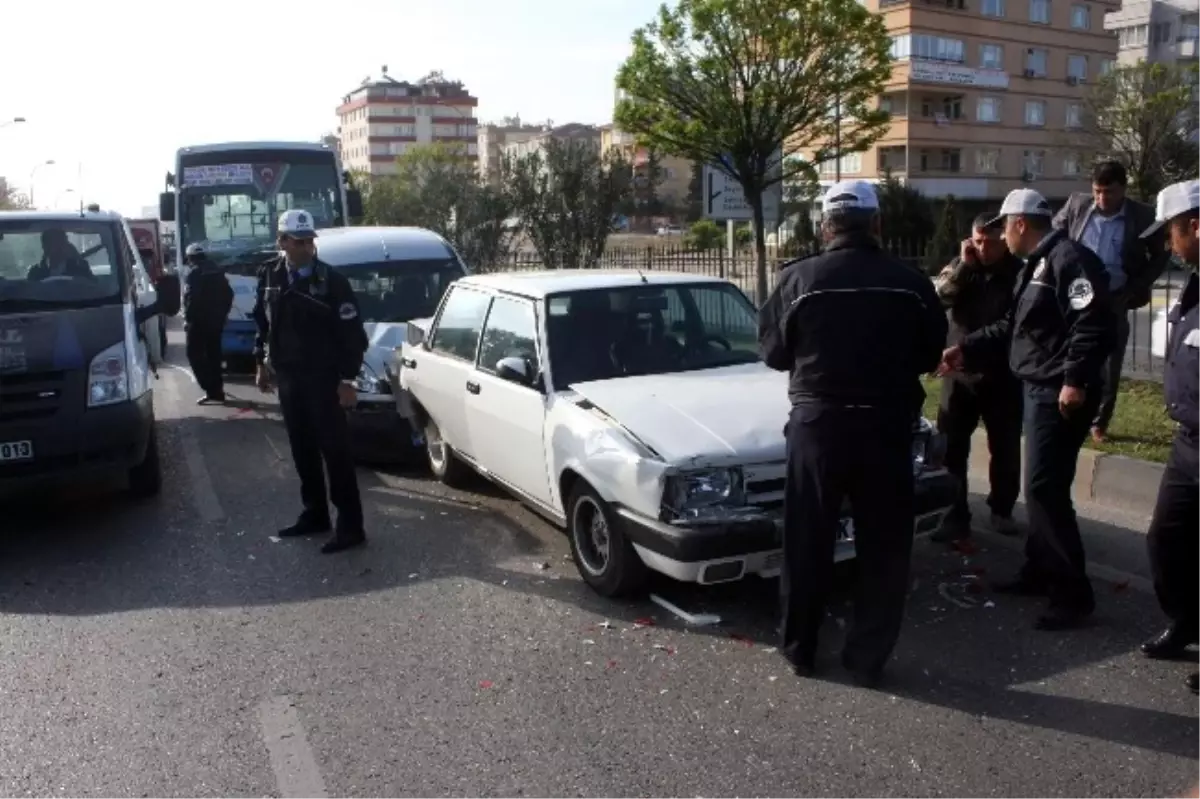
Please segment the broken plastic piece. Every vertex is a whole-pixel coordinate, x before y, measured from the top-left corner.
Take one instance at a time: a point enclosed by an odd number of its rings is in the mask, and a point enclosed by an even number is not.
[[[482,689],[488,689],[493,686],[493,682],[489,680],[481,680],[479,683],[479,687]]]
[[[721,624],[721,617],[714,614],[691,614],[684,611],[657,594],[650,594],[650,600],[672,613],[689,625],[698,626],[705,626]]]
[[[652,618],[645,617],[634,619],[634,624],[635,628],[640,627],[650,627],[655,626],[655,622]]]
[[[995,608],[995,604],[992,600],[988,600],[984,602],[984,607],[987,608]]]
[[[747,647],[753,647],[754,643],[752,639],[744,635],[738,633],[730,632],[729,637]]]

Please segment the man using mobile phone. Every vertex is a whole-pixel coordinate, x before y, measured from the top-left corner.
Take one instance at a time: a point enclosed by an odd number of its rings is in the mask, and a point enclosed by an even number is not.
[[[1035,623],[1039,630],[1063,630],[1081,625],[1094,610],[1095,602],[1071,493],[1079,453],[1100,402],[1103,365],[1114,347],[1117,321],[1108,294],[1108,276],[1103,263],[1092,251],[1051,226],[1052,209],[1044,197],[1032,189],[1010,191],[990,228],[1003,227],[1008,250],[1025,262],[1018,279],[1014,304],[1004,319],[976,331],[945,351],[939,374],[973,369],[981,362],[1007,351],[1010,369],[1024,384],[1025,496],[1030,525],[1023,567],[1015,580],[995,586],[998,592],[1048,597],[1050,605]]]
[[[971,537],[971,524],[967,470],[973,433],[982,421],[986,431],[990,456],[988,505],[991,511],[991,529],[1005,535],[1016,535],[1017,529],[1011,515],[1020,490],[1021,383],[1011,373],[1006,357],[994,355],[976,365],[975,371],[948,374],[942,381],[938,428],[946,437],[946,469],[960,481],[959,495],[942,528],[930,536],[933,541],[952,542]],[[962,242],[960,256],[952,260],[933,281],[948,315],[949,331],[947,346],[954,346],[971,333],[1005,318],[1011,306],[1016,278],[1024,264],[1008,251],[997,229],[987,227],[995,214],[984,214],[973,220],[971,236]]]

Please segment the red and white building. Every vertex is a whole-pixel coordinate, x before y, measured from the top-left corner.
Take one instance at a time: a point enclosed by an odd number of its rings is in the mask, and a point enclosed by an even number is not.
[[[476,108],[479,100],[469,93],[461,82],[447,80],[437,71],[414,83],[398,80],[388,75],[386,65],[378,78],[366,78],[358,88],[346,95],[338,108],[340,155],[345,169],[365,171],[372,175],[387,175],[396,173],[395,160],[410,147],[439,143],[461,145],[465,154],[475,159],[478,155]]]

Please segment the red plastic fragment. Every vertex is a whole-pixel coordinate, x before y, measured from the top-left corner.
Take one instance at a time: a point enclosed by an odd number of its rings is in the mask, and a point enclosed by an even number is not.
[[[751,647],[755,644],[752,639],[742,634],[732,632],[728,634],[730,638],[741,643],[747,647]]]
[[[479,683],[479,687],[482,689],[489,689],[493,686],[493,682],[490,680],[481,680]]]
[[[609,659],[606,665],[606,669],[611,669],[616,667],[618,665],[616,659]]]
[[[655,621],[650,618],[638,618],[633,621],[635,626],[650,627],[655,626]]]

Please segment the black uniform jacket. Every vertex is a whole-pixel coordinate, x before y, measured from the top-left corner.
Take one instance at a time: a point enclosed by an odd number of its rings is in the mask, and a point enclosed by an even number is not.
[[[791,372],[789,395],[794,404],[825,402],[834,404],[913,409],[915,398],[924,398],[918,377],[937,368],[947,335],[948,323],[932,283],[927,276],[886,253],[871,236],[858,235],[835,238],[821,253],[786,264],[779,275],[776,287],[759,313],[759,339],[762,358],[773,369]]]
[[[1168,321],[1171,325],[1169,342],[1166,354],[1167,364],[1165,379],[1165,399],[1169,416],[1194,440],[1200,432],[1200,328],[1200,278],[1194,272],[1189,278],[1179,302],[1168,314]]]
[[[1013,305],[1004,319],[968,335],[961,344],[966,370],[973,370],[973,362],[985,361],[1007,346],[1010,370],[1018,378],[1027,382],[1049,385],[1063,384],[1078,388],[1093,386],[1099,381],[1102,366],[1114,345],[1116,337],[1116,318],[1108,293],[1108,275],[1100,259],[1084,246],[1068,238],[1064,231],[1050,233],[1028,258],[1017,282]]]
[[[259,269],[253,314],[257,327],[255,358],[260,363],[269,358],[271,366],[279,371],[294,374],[335,374],[343,380],[353,380],[359,373],[368,343],[355,294],[347,278],[325,263],[314,259],[309,277],[298,276],[294,283],[290,282],[286,259],[280,258],[268,262]]]
[[[186,283],[184,318],[190,328],[205,330],[218,330],[223,328],[234,299],[234,293],[223,271],[214,264],[202,264],[193,268],[188,272]]]

